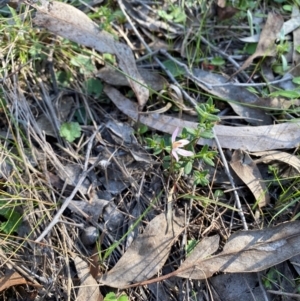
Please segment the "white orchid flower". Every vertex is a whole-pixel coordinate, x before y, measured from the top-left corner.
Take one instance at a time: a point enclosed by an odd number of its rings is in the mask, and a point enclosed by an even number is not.
[[[194,154],[193,152],[182,149],[184,146],[190,143],[190,141],[186,139],[183,139],[176,141],[176,138],[178,134],[179,130],[178,126],[173,133],[172,136],[171,140],[172,142],[172,148],[171,153],[177,162],[179,161],[179,159],[178,155],[185,157],[193,156]]]

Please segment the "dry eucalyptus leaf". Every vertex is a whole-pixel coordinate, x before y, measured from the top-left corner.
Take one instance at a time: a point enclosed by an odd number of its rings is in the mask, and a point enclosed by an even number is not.
[[[100,216],[102,217],[107,228],[111,232],[117,232],[123,224],[124,220],[124,216],[117,208],[113,201],[108,201],[104,199],[100,198],[96,195],[88,202],[86,201],[71,201],[68,208],[74,212],[92,221],[97,222]]]
[[[276,125],[262,126],[252,127],[254,126],[235,127],[219,125],[215,125],[214,128],[216,134],[222,147],[232,149],[243,149],[252,152],[279,149],[284,149],[297,147],[300,142],[300,123],[283,123]],[[152,128],[171,135],[177,127],[182,130],[184,127],[197,129],[197,123],[191,122],[176,118],[160,114],[151,114],[147,115],[140,115],[138,121]],[[137,106],[118,91],[112,87],[106,85],[104,91],[107,95],[122,112],[137,122],[138,118]],[[197,143],[200,145],[208,145],[216,148],[216,142],[212,139],[199,139]]]
[[[276,97],[270,98],[271,97],[267,97],[265,98],[260,98],[254,103],[257,105],[266,108],[274,109],[274,108],[278,109],[285,110],[289,109],[292,105],[295,106],[299,106],[300,104],[300,100],[298,99],[293,99],[293,100]],[[288,81],[286,81],[280,85],[281,88],[285,90],[289,90],[285,88],[290,83],[292,83],[292,80]],[[291,90],[293,89],[288,89]]]
[[[129,151],[132,156],[135,160],[137,162],[152,164],[155,162],[151,159],[151,158],[150,154],[146,152],[144,148],[141,146],[137,144],[132,144],[130,148],[129,147]]]
[[[113,287],[120,288],[125,287],[133,283],[143,281],[148,279],[155,275],[163,266],[168,257],[174,241],[183,230],[184,226],[184,217],[177,217],[173,216],[173,221],[172,226],[168,227],[165,214],[160,214],[153,219],[146,227],[143,233],[139,235],[133,242],[121,258],[113,268],[101,278],[100,283]]]
[[[82,167],[78,164],[68,164],[64,166],[64,172],[63,174],[59,174],[60,178],[65,181],[68,185],[76,186],[80,178],[82,171]],[[79,190],[82,194],[87,194],[88,190],[89,189],[91,184],[90,180],[86,178],[80,187]]]
[[[191,263],[197,262],[203,260],[204,260],[217,251],[219,247],[219,242],[220,238],[219,235],[213,235],[215,236],[207,237],[203,238],[197,245],[192,252],[182,264],[176,272],[176,276],[185,278],[189,278],[188,275],[190,273],[191,267]],[[205,277],[205,274],[202,275]]]
[[[256,156],[261,156],[261,158],[256,160],[255,159],[255,163],[263,162],[267,164],[273,161],[279,161],[287,164],[294,168],[299,172],[300,172],[300,161],[298,157],[294,155],[290,154],[286,152],[276,151],[267,151],[263,152],[257,152],[252,154]]]
[[[145,87],[145,83],[137,70],[134,57],[130,48],[126,45],[114,40],[113,36],[104,31],[100,31],[98,27],[89,17],[79,10],[70,5],[61,2],[53,1],[50,4],[48,1],[42,0],[43,5],[31,5],[36,8],[37,12],[34,21],[36,25],[43,27],[56,34],[82,45],[93,48],[102,53],[108,53],[116,55],[120,67],[128,77],[128,80],[138,100],[139,105],[142,107],[146,104],[149,96],[149,90]]]
[[[134,129],[130,126],[122,122],[117,122],[113,120],[109,120],[105,125],[107,129],[109,129],[113,134],[122,139],[122,144],[124,140],[125,143],[137,143],[137,141],[134,135]]]
[[[251,191],[255,197],[257,204],[260,208],[267,205],[269,203],[270,199],[267,188],[265,184],[262,180],[261,174],[256,164],[248,154],[239,150],[237,150],[233,153],[230,165],[237,175],[247,186]]]
[[[104,66],[106,67],[101,68],[98,74],[97,73],[97,77],[101,78],[103,81],[114,86],[129,86],[129,82],[127,77],[122,73],[118,70],[109,66]],[[144,80],[147,86],[151,89],[155,91],[159,91],[163,89],[168,86],[168,83],[166,79],[162,76],[156,72],[155,72],[142,68],[137,67],[138,71]]]
[[[257,108],[254,107],[260,99],[258,96],[248,91],[246,87],[237,86],[233,85],[227,83],[229,79],[219,74],[214,73],[199,69],[193,69],[193,75],[198,78],[202,81],[208,84],[213,85],[212,90],[208,89],[205,85],[200,82],[195,81],[192,77],[188,77],[204,90],[209,93],[227,101],[232,108],[238,116],[244,117],[246,121],[253,125],[268,125],[272,123],[272,118],[262,109]],[[224,83],[224,86],[214,86],[214,84],[221,84]],[[242,105],[247,104],[252,106]]]
[[[272,56],[276,56],[276,39],[284,23],[283,17],[280,15],[273,12],[269,12],[267,20],[262,32],[255,53],[248,58],[244,63],[240,69],[231,76],[232,77],[249,66],[255,58],[259,57]]]
[[[0,292],[2,292],[5,290],[6,290],[11,287],[19,285],[27,285],[28,283],[28,281],[22,276],[17,272],[11,271],[9,271],[9,272],[0,278]]]
[[[74,259],[74,263],[76,268],[78,277],[81,283],[78,292],[76,300],[89,301],[102,301],[103,297],[101,293],[100,294],[99,286],[95,279],[94,279],[90,273],[90,269],[88,263],[86,262],[78,256],[77,255]]]
[[[111,193],[113,195],[117,195],[119,194],[128,187],[130,186],[130,184],[127,180],[127,182],[115,179],[108,179],[108,182],[105,176],[99,178],[100,181],[104,186],[107,192]],[[108,172],[108,174],[113,176],[114,170],[115,169],[110,169]]]
[[[82,200],[72,200],[69,205],[68,208],[73,212],[88,219],[92,221],[97,222],[100,216],[102,215],[103,209],[109,202],[105,200],[93,198],[90,202],[89,202]]]
[[[199,259],[189,256],[182,265],[176,272],[176,276],[191,279],[205,279],[218,272],[230,273],[253,272],[261,271],[280,263],[300,253],[300,230],[299,232],[300,221],[284,223],[278,226],[264,229],[265,230],[243,231],[237,232],[230,237],[222,252],[213,256],[205,258],[200,257]],[[201,252],[202,244],[198,244],[192,252]]]
[[[57,135],[54,129],[53,123],[50,120],[45,114],[41,114],[36,121],[37,124],[40,130],[44,132],[45,134],[49,136],[56,137]]]
[[[295,40],[295,39],[294,33],[299,29],[300,23],[300,16],[298,7],[294,5],[293,7],[292,18],[283,23],[282,30],[286,36],[292,32],[293,32],[293,39],[294,45],[299,45],[299,43],[297,43],[298,39]],[[254,43],[259,41],[260,39],[260,34],[255,34],[255,35],[248,37],[244,38],[240,38],[241,41],[248,43]],[[280,38],[280,33],[278,33],[277,38]]]

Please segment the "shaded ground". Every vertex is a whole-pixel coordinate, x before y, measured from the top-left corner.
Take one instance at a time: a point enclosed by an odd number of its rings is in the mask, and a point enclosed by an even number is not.
[[[6,300],[136,300],[299,300],[299,224],[298,177],[300,166],[297,149],[300,138],[298,119],[298,52],[297,47],[299,16],[296,3],[289,12],[287,3],[251,2],[228,3],[225,8],[223,2],[153,3],[119,1],[115,3],[72,3],[79,11],[59,3],[33,3],[29,6],[10,3],[14,10],[3,7],[1,23],[1,178],[0,214],[1,220],[1,299]],[[89,15],[103,30],[99,32],[82,12]],[[291,20],[297,25],[288,31],[286,23]],[[251,30],[262,35],[241,41],[251,35]],[[183,156],[183,148],[196,155]],[[188,145],[180,144],[181,138],[189,141]],[[171,137],[177,127],[180,133]]]

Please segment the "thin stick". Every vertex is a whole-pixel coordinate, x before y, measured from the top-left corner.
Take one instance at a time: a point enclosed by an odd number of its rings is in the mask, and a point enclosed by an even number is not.
[[[202,36],[201,37],[201,41],[211,48],[216,52],[218,53],[232,63],[238,70],[240,69],[240,65],[230,56],[218,48],[213,45]],[[245,80],[245,81],[249,81],[250,79],[246,72],[242,71],[239,73],[242,74]]]
[[[216,142],[218,149],[220,153],[221,158],[224,165],[225,171],[227,175],[231,185],[234,190],[233,190],[235,201],[236,207],[238,208],[238,212],[241,218],[244,229],[244,230],[248,230],[248,228],[244,214],[242,208],[241,204],[235,185],[233,178],[231,175],[228,165],[221,146],[217,136],[215,130],[213,129],[214,138]]]
[[[265,301],[269,301],[269,299],[267,295],[266,291],[261,279],[261,275],[258,271],[257,274],[258,279],[259,283],[259,286],[261,290]]]
[[[187,65],[179,61],[171,56],[165,49],[161,49],[160,52],[162,54],[168,58],[169,59],[173,61],[178,65],[184,68],[188,76],[194,80],[195,81],[200,83],[204,85],[210,90],[212,89],[212,85],[209,84],[205,82],[194,76],[187,66]]]
[[[284,296],[288,296],[294,298],[300,299],[300,295],[299,294],[289,293],[284,292],[280,291],[271,290],[267,290],[267,292],[272,294]]]
[[[291,80],[292,78],[291,76],[287,76],[280,79],[265,83],[232,83],[232,82],[216,84],[212,84],[209,86],[214,87],[226,86],[230,85],[233,86],[250,87],[264,87],[277,84],[288,80]]]
[[[201,80],[198,77],[194,76],[187,66],[187,65],[181,62],[169,54],[165,49],[160,49],[159,52],[174,62],[179,66],[185,69],[185,71],[190,79],[194,81],[204,85],[210,90],[212,90],[214,86],[215,87],[231,86],[252,87],[263,87],[277,84],[292,79],[292,76],[289,74],[280,79],[265,83],[242,83],[228,82],[216,84],[211,84]]]
[[[36,285],[38,289],[42,291],[44,293],[46,293],[46,290],[37,282],[33,276],[35,276],[30,270],[28,273],[28,269],[23,269],[25,268],[21,265],[20,267],[19,265],[14,263],[13,261],[8,258],[7,258],[6,254],[2,251],[2,247],[0,250],[0,258],[2,258],[5,263],[12,266],[12,267],[22,275],[25,277],[35,285]],[[45,278],[42,278],[42,280],[45,280]],[[47,280],[46,283],[48,283]]]
[[[94,138],[95,138],[101,126],[100,126],[92,135],[88,144],[86,158],[84,166],[84,169],[75,187],[72,192],[67,199],[66,199],[61,207],[47,227],[44,230],[41,234],[35,241],[36,242],[40,242],[51,230],[59,221],[60,223],[60,217],[64,211],[68,206],[80,188],[82,184],[91,170],[97,165],[100,159],[95,162],[89,169],[87,169],[88,161],[90,154]]]
[[[194,106],[198,105],[197,104],[197,102],[186,93],[186,92],[180,85],[174,77],[169,71],[156,56],[153,56],[153,57],[155,61],[159,66],[168,76],[173,84],[177,86],[181,91],[185,98],[187,100]],[[148,53],[152,53],[152,51],[137,30],[135,26],[126,12],[124,5],[121,0],[118,0],[118,3],[123,13],[130,25],[131,25],[134,32],[144,46]]]

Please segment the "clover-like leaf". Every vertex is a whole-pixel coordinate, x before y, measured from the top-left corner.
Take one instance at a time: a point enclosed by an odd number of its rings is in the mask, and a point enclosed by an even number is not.
[[[63,123],[60,128],[60,136],[64,138],[69,142],[73,142],[75,139],[80,137],[81,133],[81,128],[78,122],[68,122],[67,123]]]

